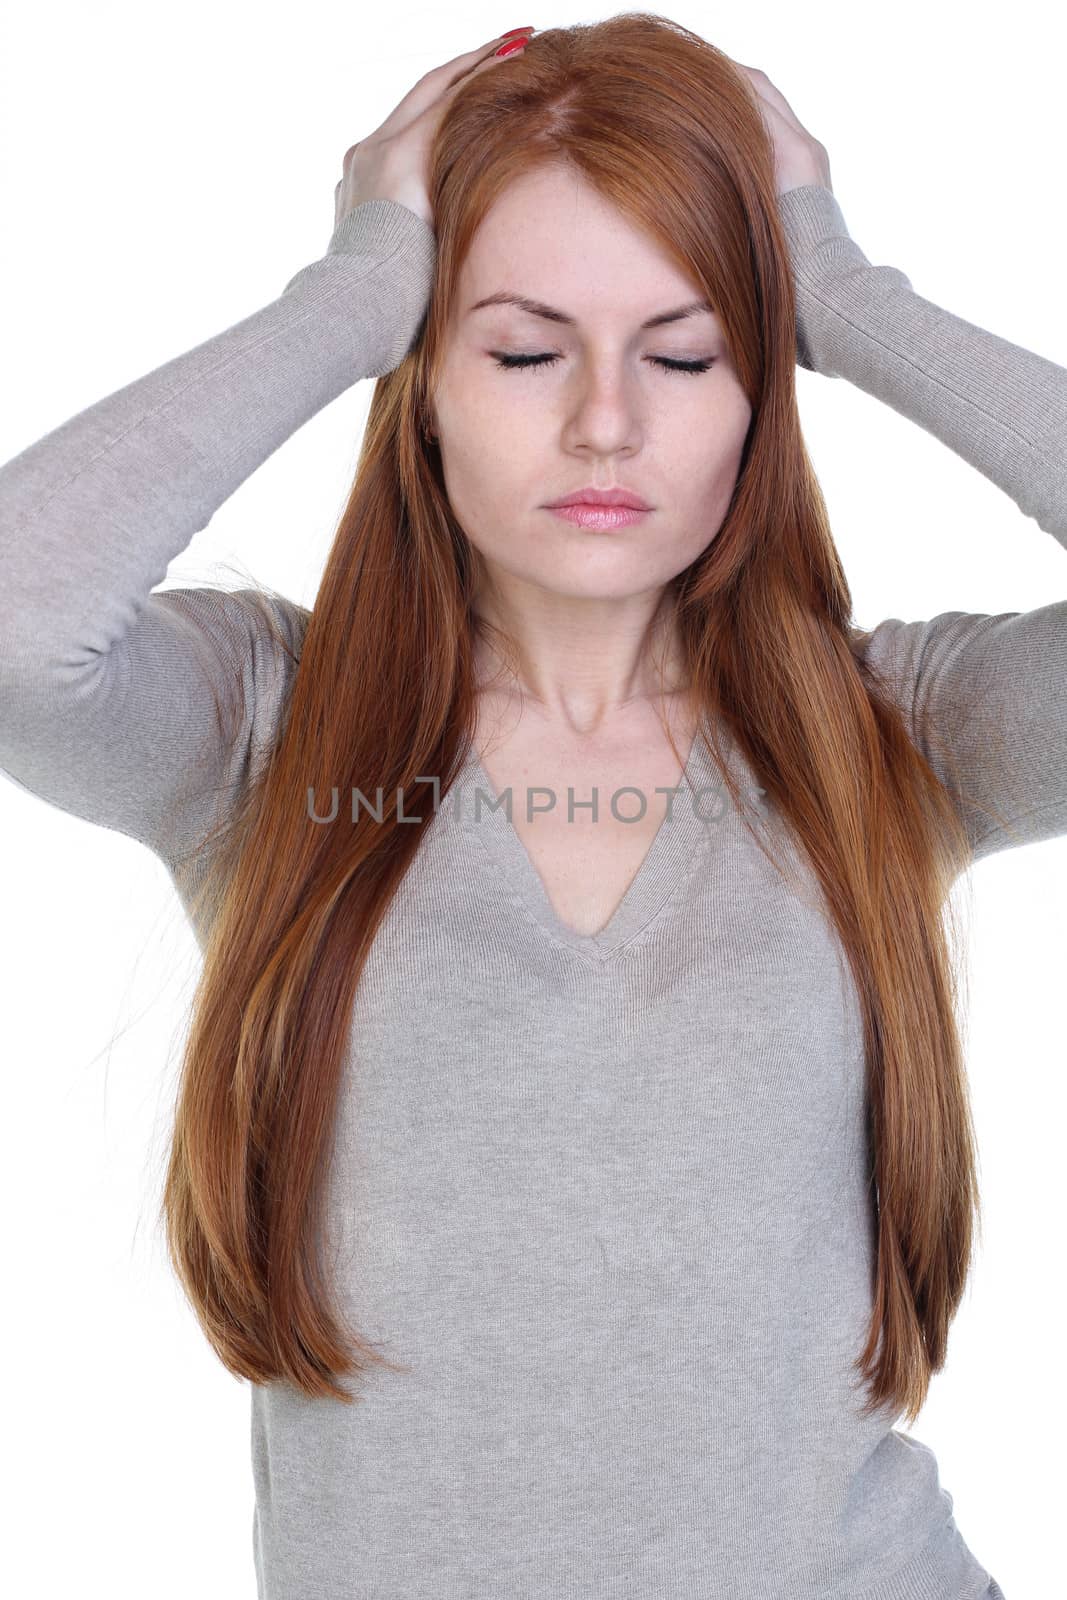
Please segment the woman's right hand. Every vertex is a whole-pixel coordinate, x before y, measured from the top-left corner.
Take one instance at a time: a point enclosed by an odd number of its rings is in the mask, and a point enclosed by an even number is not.
[[[403,205],[433,226],[427,179],[429,154],[437,127],[457,84],[472,74],[522,54],[523,44],[502,57],[493,54],[509,37],[500,36],[425,73],[375,132],[350,147],[343,159],[343,175],[335,189],[335,226],[358,205],[371,199],[388,199]],[[533,31],[532,26],[512,31],[511,37],[525,40]]]

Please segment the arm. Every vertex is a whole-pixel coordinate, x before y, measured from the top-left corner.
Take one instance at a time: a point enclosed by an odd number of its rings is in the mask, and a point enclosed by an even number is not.
[[[170,861],[190,844],[209,814],[193,804],[244,778],[258,731],[266,739],[290,669],[266,623],[218,589],[153,590],[174,560],[245,480],[301,425],[359,379],[389,372],[403,359],[421,323],[431,284],[437,243],[432,228],[404,205],[371,199],[342,217],[323,257],[299,270],[276,301],[70,419],[0,468],[0,770],[34,793],[77,816],[130,834]],[[235,742],[223,741],[215,716],[218,699],[229,700],[236,680],[243,682],[249,712]],[[291,643],[298,634],[302,608],[275,599],[264,603]]]
[[[1024,513],[1067,548],[1067,369],[979,328],[916,294],[902,271],[870,262],[849,235],[836,196],[823,185],[807,184],[778,196],[796,283],[798,359],[807,369],[849,380],[922,426],[1000,487]],[[1067,603],[1066,599],[1022,613],[974,614],[953,610],[922,621],[885,620],[863,638],[863,657],[885,680],[905,710],[913,737],[940,776],[956,793],[977,856],[1067,833]]]
[[[871,263],[850,236],[837,197],[825,186],[804,185],[779,196],[779,210],[789,244],[797,296],[798,359],[801,365],[829,377],[843,377],[926,429],[1010,496],[1019,508],[1067,547],[1067,369],[958,317],[915,293],[908,278],[896,268]]]

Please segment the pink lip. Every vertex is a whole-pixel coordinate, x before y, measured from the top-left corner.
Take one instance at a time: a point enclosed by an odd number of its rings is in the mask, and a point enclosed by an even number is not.
[[[590,485],[548,503],[548,507],[553,510],[566,505],[583,504],[595,506],[627,507],[645,512],[652,508],[637,494],[622,488],[599,490]]]
[[[583,528],[608,530],[630,526],[649,513],[645,510],[630,506],[597,505],[579,502],[546,508],[555,515]]]

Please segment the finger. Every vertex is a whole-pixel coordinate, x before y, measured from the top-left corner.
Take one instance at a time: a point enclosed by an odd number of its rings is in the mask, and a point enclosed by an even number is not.
[[[491,42],[484,54],[471,65],[464,68],[450,79],[442,93],[448,94],[452,92],[459,84],[480,71],[512,58],[522,55],[524,43],[519,44],[520,34],[508,39],[500,38]],[[516,45],[505,56],[498,55],[497,51],[504,42]]]
[[[739,63],[735,63],[747,77],[755,92],[770,106],[775,110],[798,132],[805,132],[799,120],[783,94],[762,70],[743,66]]]
[[[426,73],[400,101],[375,131],[374,139],[390,139],[406,133],[414,124],[424,120],[432,124],[444,112],[444,96],[471,73],[498,61],[503,62],[524,51],[517,49],[502,57],[495,57],[495,51],[505,40],[505,34],[500,36]],[[531,26],[511,33],[512,38],[524,34],[528,37],[534,31]],[[342,162],[345,169],[356,148],[355,144],[347,150]],[[463,69],[451,79],[443,81],[445,75],[453,70],[458,62]]]
[[[522,55],[525,49],[517,48],[502,56],[497,56],[492,47],[488,53],[445,85],[435,98],[427,103],[413,121],[397,128],[396,132],[410,133],[412,126],[419,126],[424,141],[428,143],[432,138],[449,105],[452,96],[472,77]]]
[[[493,53],[505,41],[505,35],[501,34],[471,50],[427,72],[400,101],[395,109],[381,126],[383,132],[393,133],[418,117],[444,92],[481,63],[483,59],[494,60]],[[533,30],[529,27],[523,31],[528,36]],[[506,56],[495,59],[507,60]]]
[[[511,30],[496,36],[475,48],[456,57],[430,72],[427,76],[432,76],[444,74],[457,67],[465,67],[475,63],[488,52],[492,52],[511,39],[515,39],[521,36],[529,37],[534,30],[531,24],[521,28]]]

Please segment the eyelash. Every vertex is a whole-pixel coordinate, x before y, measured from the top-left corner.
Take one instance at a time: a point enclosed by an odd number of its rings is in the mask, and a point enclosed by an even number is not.
[[[500,369],[511,370],[550,366],[561,358],[558,354],[518,355],[491,352],[495,363]],[[713,363],[713,358],[706,361],[687,361],[669,358],[649,357],[650,361],[667,371],[692,375],[697,375],[707,372]]]

